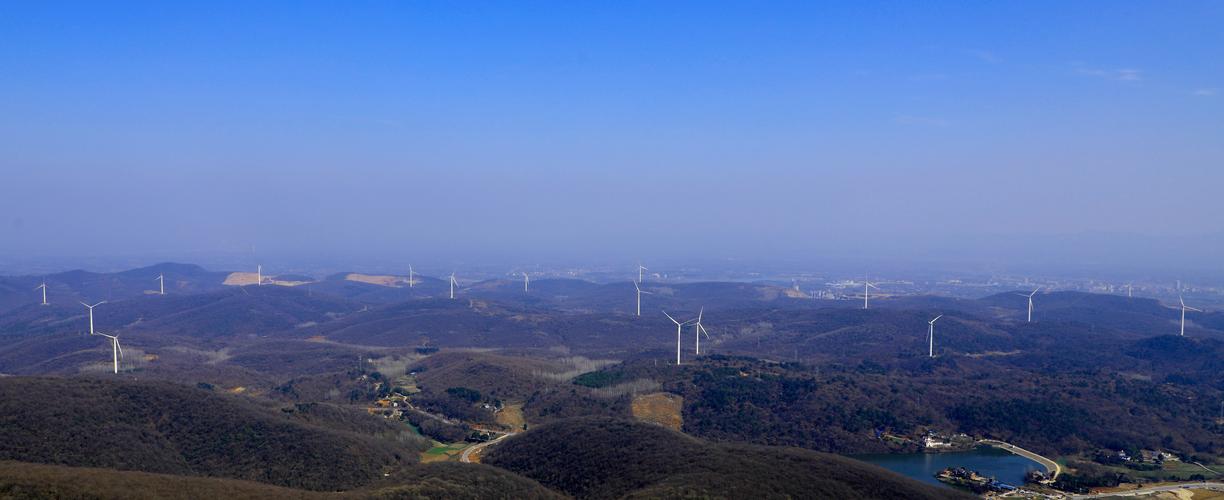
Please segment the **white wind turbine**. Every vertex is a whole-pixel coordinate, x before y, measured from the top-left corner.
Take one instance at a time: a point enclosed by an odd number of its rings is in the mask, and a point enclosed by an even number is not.
[[[869,292],[868,287],[873,288],[878,290],[879,289],[875,284],[871,283],[865,279],[864,282],[864,303],[863,308],[866,309],[868,308],[868,300]]]
[[[160,296],[165,294],[164,289],[164,273],[160,273],[158,277],[154,279],[158,281],[159,281],[159,292]]]
[[[638,282],[633,282],[636,292],[637,306],[636,311],[636,315],[640,317],[641,296],[643,293],[648,294],[652,294],[652,292],[648,292],[641,289]]]
[[[97,334],[111,339],[113,360],[113,372],[117,375],[119,368],[119,361],[123,354],[117,335],[113,336],[98,332],[100,333]]]
[[[34,288],[34,290],[42,289],[42,300],[41,305],[49,305],[47,299],[47,286],[44,280],[40,285]]]
[[[672,317],[664,311],[663,312],[666,316],[677,325],[677,340],[676,363],[678,367],[681,363],[681,335],[683,326],[693,322],[693,319],[682,323],[678,321]]]
[[[648,270],[648,268],[646,268],[639,263],[638,269],[639,271],[639,278],[638,283],[642,283],[643,279],[643,272],[644,270]]]
[[[523,277],[524,281],[523,284],[524,292],[526,293],[528,292],[529,280],[529,275],[527,272],[523,272]]]
[[[709,338],[708,332],[703,325],[702,322],[704,307],[699,310],[699,315],[695,323],[696,350],[696,354],[700,356],[700,337],[704,334],[708,340]]]
[[[1187,310],[1199,312],[1203,312],[1202,310],[1187,306],[1181,296],[1179,294],[1179,301],[1181,308],[1181,315],[1180,336],[1184,336],[1185,328],[1185,314]]]
[[[89,317],[90,335],[95,335],[93,309],[98,306],[102,304],[106,303],[106,301],[102,301],[95,304],[91,305],[80,302],[83,305],[89,309]]]
[[[261,265],[257,265],[257,285],[261,286],[262,284],[262,267]]]
[[[449,277],[450,291],[450,299],[455,299],[455,288],[458,284],[455,278],[456,277],[453,271]]]
[[[1033,298],[1037,292],[1042,288],[1040,286],[1031,293],[1027,295],[1027,322],[1032,322],[1032,315],[1034,306],[1033,302]],[[1025,296],[1025,294],[1020,293],[1017,295]]]
[[[929,342],[929,357],[933,357],[933,348],[934,326],[935,322],[944,315],[941,314],[929,321],[929,332],[928,336]]]
[[[415,283],[414,280],[414,270],[411,264],[409,266],[409,271],[410,271],[409,275],[408,282],[410,288],[413,288]]]

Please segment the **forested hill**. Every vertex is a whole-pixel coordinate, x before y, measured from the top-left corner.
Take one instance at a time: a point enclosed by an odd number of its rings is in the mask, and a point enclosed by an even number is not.
[[[718,445],[687,436],[653,424],[599,417],[566,420],[541,426],[508,440],[491,451],[484,461],[518,473],[579,498],[658,498],[662,497],[789,498],[898,499],[973,498],[954,491],[926,485],[871,465],[842,457],[804,450],[743,445]]]
[[[196,476],[211,476],[257,481],[275,485],[315,490],[351,489],[413,464],[425,443],[415,440],[400,441],[376,437],[367,432],[328,428],[230,396],[219,395],[207,390],[162,383],[103,381],[99,380],[9,377],[0,379],[0,459],[77,466],[86,466]],[[322,419],[334,423],[337,419]]]

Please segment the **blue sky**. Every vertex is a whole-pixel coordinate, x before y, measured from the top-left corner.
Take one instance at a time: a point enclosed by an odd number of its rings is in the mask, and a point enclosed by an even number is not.
[[[1224,216],[1224,4],[1217,2],[890,2],[886,3],[630,2],[366,2],[344,7],[320,3],[178,2],[40,2],[5,5],[0,29],[0,256],[242,252],[252,245],[275,253],[484,258],[810,256],[928,258],[959,252],[983,260],[1008,258],[1000,241],[1052,241],[1074,235],[1105,253],[1130,236],[1148,247],[1125,262],[1159,263],[1175,257],[1186,241],[1221,242]],[[1204,266],[1224,248],[1195,249]]]

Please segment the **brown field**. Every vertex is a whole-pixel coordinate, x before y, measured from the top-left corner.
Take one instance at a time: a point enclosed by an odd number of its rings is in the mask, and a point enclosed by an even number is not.
[[[345,280],[390,287],[396,287],[405,282],[405,278],[395,276],[381,275],[370,275],[355,273],[351,273],[345,276]]]
[[[235,286],[255,285],[258,281],[258,277],[257,273],[241,272],[233,272],[227,276],[223,283],[224,285]]]
[[[681,413],[684,399],[679,395],[668,393],[653,393],[634,397],[631,407],[633,416],[640,420],[658,424],[680,432],[683,423]]]
[[[505,426],[513,432],[521,431],[526,423],[522,410],[522,403],[516,403],[514,404],[507,404],[495,417],[498,424]]]
[[[258,273],[240,272],[231,272],[223,282],[223,285],[236,286],[257,285],[259,277]],[[310,283],[305,281],[284,281],[278,280],[274,277],[264,274],[263,279],[265,285],[290,286],[298,286]]]

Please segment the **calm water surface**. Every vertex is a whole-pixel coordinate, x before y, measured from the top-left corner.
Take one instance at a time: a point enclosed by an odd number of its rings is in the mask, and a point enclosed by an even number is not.
[[[893,471],[908,477],[930,484],[944,485],[934,478],[937,472],[948,467],[964,467],[977,471],[986,476],[992,476],[1004,483],[1019,486],[1023,484],[1025,474],[1030,470],[1045,470],[1040,464],[1026,458],[992,447],[983,446],[970,451],[946,453],[878,454],[856,455],[852,457]]]

